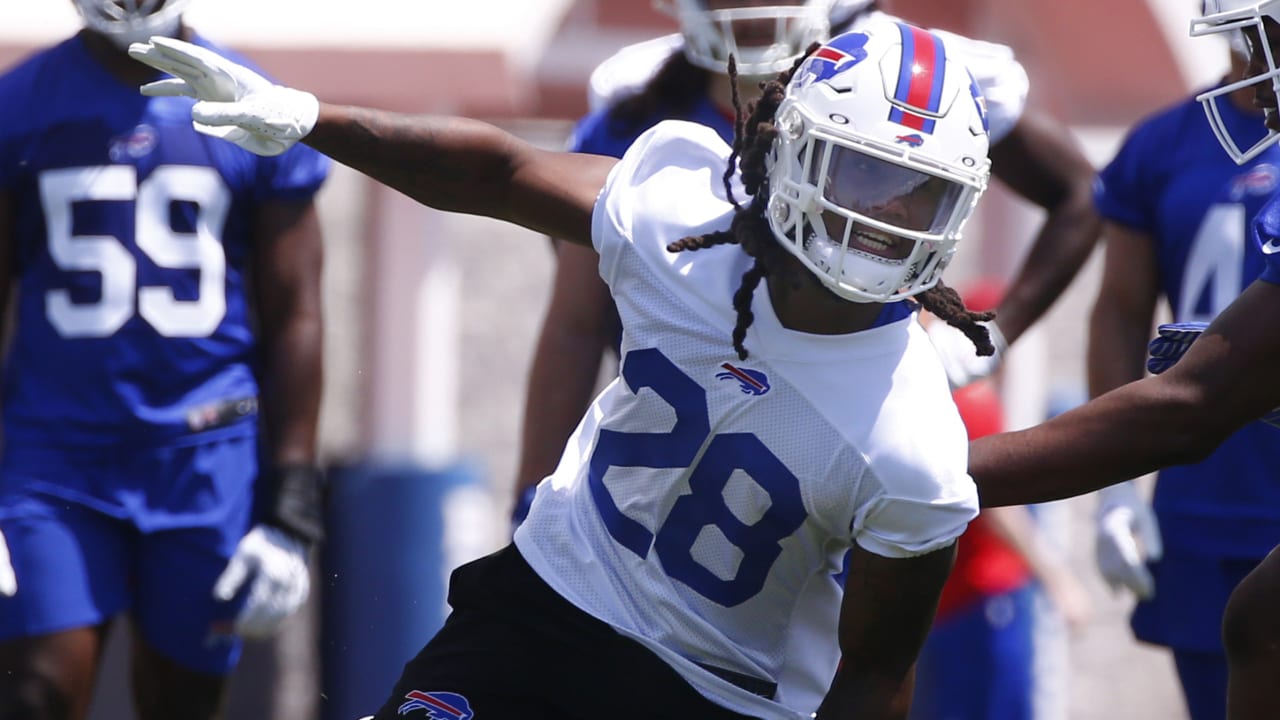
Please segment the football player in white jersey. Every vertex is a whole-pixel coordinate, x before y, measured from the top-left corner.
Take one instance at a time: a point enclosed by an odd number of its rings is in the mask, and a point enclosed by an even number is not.
[[[657,5],[677,17],[682,31],[622,48],[592,71],[588,87],[589,114],[577,123],[568,149],[619,157],[643,131],[664,119],[685,119],[709,125],[727,139],[733,137],[732,87],[724,68],[729,49],[738,49],[738,88],[754,88],[761,77],[777,71],[803,52],[810,38],[897,18],[882,12],[873,0],[662,0]],[[1100,227],[1091,202],[1092,167],[1066,129],[1051,118],[1026,108],[1029,78],[1009,47],[936,31],[970,68],[984,97],[989,121],[993,175],[1022,197],[1044,209],[1045,215],[1036,238],[996,312],[993,331],[997,353],[977,357],[967,339],[945,323],[929,324],[929,331],[955,388],[992,372],[1008,342],[1014,341],[1045,312],[1081,268],[1096,243]],[[535,485],[554,470],[564,443],[592,398],[602,358],[618,349],[619,321],[590,250],[562,244],[557,250],[555,284],[530,370],[514,496],[514,520],[522,520]],[[767,32],[747,32],[764,18]],[[744,51],[752,62],[742,63]]]
[[[939,279],[988,180],[986,117],[973,79],[939,36],[905,24],[885,21],[829,40],[794,70],[767,85],[733,150],[704,125],[662,122],[620,158],[542,151],[490,125],[459,118],[412,117],[321,103],[309,93],[278,86],[209,51],[162,37],[131,48],[133,57],[178,77],[144,86],[143,93],[193,95],[195,127],[261,154],[278,153],[300,140],[432,207],[501,218],[594,249],[625,326],[620,375],[595,401],[570,439],[556,472],[540,484],[527,519],[508,548],[458,569],[450,581],[451,618],[405,671],[378,717],[808,718],[816,708],[787,706],[774,697],[789,638],[814,586],[825,587],[848,554],[848,581],[839,608],[816,608],[831,620],[818,640],[844,656],[816,717],[903,718],[910,702],[913,665],[954,557],[955,541],[977,512],[977,491],[965,471],[967,441],[940,360],[915,317],[920,305],[961,329],[983,353],[993,352],[982,313],[971,313]]]
[[[1100,224],[1091,204],[1091,184],[1095,170],[1066,129],[1053,119],[1026,107],[1029,79],[1010,47],[933,29],[973,73],[985,101],[989,121],[993,175],[1026,200],[1044,209],[1046,216],[1028,254],[997,311],[992,333],[998,352],[991,356],[975,356],[966,340],[943,323],[929,329],[954,386],[959,387],[994,370],[1008,344],[1013,342],[1050,307],[1087,260],[1099,236]],[[683,53],[693,66],[723,74],[724,54],[714,49],[736,46],[730,26],[704,20],[730,13],[719,7],[762,6],[746,12],[783,12],[786,6],[820,4],[793,0],[655,0],[658,7],[668,9],[681,23],[681,32],[626,46],[595,68],[588,83],[588,104],[592,113],[607,109],[654,88],[651,82]],[[823,0],[828,9],[830,33],[836,34],[886,20],[910,22],[881,10],[888,0]],[[727,98],[727,85],[720,79],[712,78],[710,92]],[[770,47],[787,47],[778,41]]]

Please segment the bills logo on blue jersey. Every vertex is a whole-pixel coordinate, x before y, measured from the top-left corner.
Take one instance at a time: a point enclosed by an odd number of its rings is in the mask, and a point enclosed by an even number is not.
[[[923,145],[924,141],[923,137],[917,134],[910,134],[906,135],[899,135],[895,138],[895,142],[899,144],[904,144],[913,148],[917,148]]]
[[[716,373],[716,378],[722,380],[733,380],[739,383],[740,390],[746,394],[757,396],[767,393],[771,388],[766,375],[758,371],[737,367],[727,362],[720,365],[724,372]]]
[[[1248,196],[1263,196],[1272,195],[1280,181],[1280,171],[1275,166],[1268,163],[1262,163],[1233,178],[1231,186],[1230,196],[1233,201],[1239,201]]]
[[[868,57],[868,52],[864,49],[869,37],[862,33],[847,33],[838,36],[816,50],[804,63],[798,72],[795,82],[795,87],[803,87],[813,83],[828,80],[850,68]]]
[[[109,148],[109,157],[113,162],[122,163],[127,163],[145,156],[154,150],[157,143],[157,134],[154,128],[144,123],[135,127],[131,132],[112,138]]]
[[[466,698],[456,693],[439,691],[427,692],[413,690],[406,694],[406,700],[398,709],[398,715],[405,715],[420,711],[424,712],[426,717],[432,720],[471,720],[474,714]]]

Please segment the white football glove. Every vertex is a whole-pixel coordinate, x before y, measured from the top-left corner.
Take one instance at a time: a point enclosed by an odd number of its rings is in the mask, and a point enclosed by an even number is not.
[[[927,328],[928,335],[942,363],[952,389],[958,389],[990,375],[997,369],[1008,346],[1002,333],[994,321],[982,323],[988,330],[996,352],[990,356],[978,356],[974,344],[963,332],[940,319],[932,319]]]
[[[16,575],[12,566],[8,547],[4,535],[0,531],[0,596],[13,597],[17,591]]]
[[[1100,490],[1096,534],[1096,558],[1100,574],[1113,590],[1124,587],[1130,590],[1140,599],[1146,600],[1154,596],[1156,590],[1154,580],[1146,566],[1146,561],[1156,561],[1162,557],[1163,548],[1157,519],[1149,504],[1141,498],[1134,482],[1125,482]]]
[[[185,96],[200,100],[192,108],[193,125],[197,131],[229,141],[255,154],[269,156],[281,154],[311,131],[318,117],[319,104],[314,95],[275,84],[253,71],[204,48],[177,39],[155,36],[148,42],[131,44],[128,55],[139,61],[176,77],[149,83],[141,87],[142,94],[150,96]]]
[[[285,618],[302,606],[309,593],[308,549],[304,542],[277,528],[267,525],[257,525],[241,540],[227,566],[215,584],[213,596],[220,601],[230,601],[252,575],[252,582],[246,603],[235,622],[235,630],[240,636],[252,638],[266,637],[274,633]]]

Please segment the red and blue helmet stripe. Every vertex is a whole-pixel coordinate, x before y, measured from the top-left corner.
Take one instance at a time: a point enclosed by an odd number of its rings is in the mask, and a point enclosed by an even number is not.
[[[923,113],[936,115],[939,111],[945,78],[946,58],[945,46],[939,37],[922,29],[902,23],[897,23],[903,44],[901,67],[893,99],[895,104],[922,111],[917,113],[896,105],[890,112],[889,120],[927,134],[933,134],[935,120]]]

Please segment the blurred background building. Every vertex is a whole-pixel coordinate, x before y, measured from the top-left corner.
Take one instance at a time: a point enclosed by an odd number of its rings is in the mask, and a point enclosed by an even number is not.
[[[327,372],[321,431],[325,459],[337,469],[334,482],[438,482],[450,492],[414,495],[433,505],[380,525],[376,520],[388,509],[373,502],[358,523],[348,517],[333,540],[349,550],[403,558],[404,585],[366,588],[365,596],[412,594],[427,628],[443,617],[443,576],[452,565],[496,548],[507,540],[507,515],[528,366],[548,294],[553,260],[547,240],[503,223],[428,210],[340,166],[319,198],[326,239]],[[674,31],[674,23],[643,0],[473,0],[459,4],[413,0],[202,0],[193,4],[187,19],[198,31],[249,54],[284,83],[306,88],[327,100],[412,112],[461,114],[490,120],[546,147],[559,147],[586,104],[584,85],[591,68],[623,45]],[[1196,0],[891,0],[884,7],[917,23],[1011,45],[1031,76],[1030,104],[1066,122],[1096,165],[1108,160],[1128,126],[1144,115],[1220,77],[1227,54],[1211,40],[1187,38],[1187,23],[1200,7]],[[1170,720],[1185,716],[1168,657],[1134,644],[1128,631],[1126,603],[1112,598],[1099,581],[1092,562],[1091,498],[1041,509],[1093,591],[1099,610],[1091,625],[1061,640],[1055,668],[1047,671],[1045,720]],[[1007,389],[1014,424],[1028,424],[1083,399],[1086,323],[1097,281],[1097,257],[1047,316],[1014,350]],[[953,286],[975,277],[1009,277],[1037,226],[1036,212],[995,184],[987,196],[948,275]],[[241,689],[267,676],[277,688],[275,718],[302,719],[322,714],[334,688],[324,688],[316,655],[302,632],[300,644],[277,651],[270,674],[240,673]],[[79,26],[70,2],[10,2],[0,5],[0,68]],[[350,608],[353,637],[381,634],[380,618]],[[336,647],[331,636],[319,640],[325,662],[337,662],[353,648]],[[114,702],[100,703],[94,720],[128,717]],[[341,579],[327,576],[318,585],[321,604]],[[236,705],[230,717],[265,717]],[[415,651],[426,639],[408,634],[403,643]],[[373,694],[381,698],[395,678],[392,673]],[[319,611],[296,622],[318,622]]]

